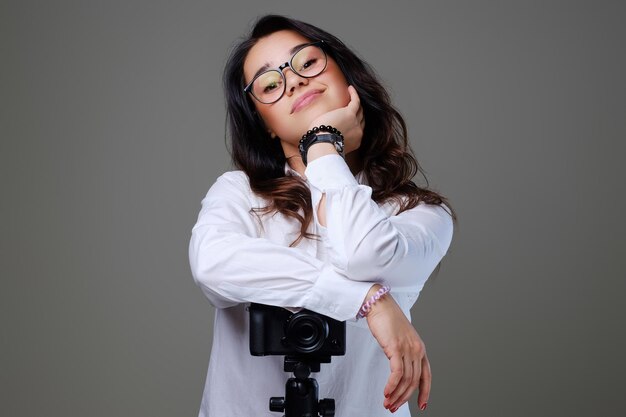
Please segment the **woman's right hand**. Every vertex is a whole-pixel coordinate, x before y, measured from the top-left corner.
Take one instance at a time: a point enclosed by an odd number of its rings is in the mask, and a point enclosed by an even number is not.
[[[363,111],[357,91],[353,86],[348,86],[348,90],[350,97],[349,103],[345,106],[325,113],[314,119],[308,129],[321,125],[329,125],[338,129],[344,137],[344,153],[347,154],[359,148],[361,143],[365,124],[363,115]]]
[[[376,302],[366,317],[370,330],[388,358],[390,362],[391,373],[384,390],[385,399],[383,405],[393,413],[409,399],[413,392],[419,387],[418,405],[422,408],[428,400],[431,384],[431,371],[424,344],[420,337],[414,328],[392,296],[388,293]],[[382,287],[376,283],[369,292],[367,300]]]

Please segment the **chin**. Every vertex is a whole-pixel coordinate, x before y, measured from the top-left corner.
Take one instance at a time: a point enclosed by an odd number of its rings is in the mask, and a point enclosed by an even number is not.
[[[306,119],[308,119],[308,123],[310,123],[315,119],[324,114],[334,109],[327,107],[329,106],[311,106],[306,113]]]
[[[347,105],[349,101],[344,104],[341,104],[341,101],[333,97],[324,97],[301,110],[301,112],[306,114],[306,118],[308,119],[308,123],[312,123],[312,121],[326,113],[338,109]]]

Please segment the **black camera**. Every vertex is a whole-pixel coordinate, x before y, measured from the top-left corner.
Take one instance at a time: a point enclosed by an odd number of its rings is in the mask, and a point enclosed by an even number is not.
[[[345,354],[346,324],[323,315],[305,309],[295,313],[280,307],[252,303],[249,308],[250,318],[250,351],[253,356],[279,355],[341,356]]]

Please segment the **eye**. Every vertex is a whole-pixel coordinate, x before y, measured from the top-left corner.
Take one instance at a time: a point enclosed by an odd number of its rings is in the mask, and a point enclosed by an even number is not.
[[[308,68],[316,63],[317,59],[311,59],[307,61],[302,65],[302,68],[303,70]]]
[[[269,92],[278,87],[277,83],[275,82],[269,83],[271,84],[266,85],[263,91],[265,93]]]
[[[254,83],[254,91],[260,94],[269,94],[276,90],[280,89],[283,82],[279,72],[277,71],[270,71],[263,74],[256,79]]]

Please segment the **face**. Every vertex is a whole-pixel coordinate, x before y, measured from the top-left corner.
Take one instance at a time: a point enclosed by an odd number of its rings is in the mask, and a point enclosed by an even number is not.
[[[251,97],[259,114],[264,122],[269,132],[279,137],[287,156],[289,152],[294,153],[300,139],[305,132],[311,127],[310,123],[319,116],[327,112],[347,105],[350,100],[347,81],[334,60],[329,55],[327,65],[323,72],[312,78],[305,78],[296,74],[288,67],[283,70],[286,82],[286,89],[284,94],[277,102],[270,104],[264,104]],[[268,63],[270,68],[276,68],[289,61],[292,55],[289,51],[295,46],[313,41],[291,30],[281,30],[259,39],[247,54],[244,64],[244,76],[246,85],[251,81],[259,68]],[[316,90],[320,93],[307,99],[294,110],[293,105],[302,95]]]

